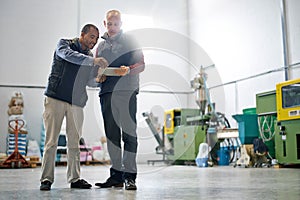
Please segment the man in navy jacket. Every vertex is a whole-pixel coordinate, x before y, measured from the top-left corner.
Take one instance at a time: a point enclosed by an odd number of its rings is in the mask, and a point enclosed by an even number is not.
[[[90,80],[94,78],[93,70],[94,66],[107,67],[107,61],[103,58],[93,58],[91,51],[98,41],[99,35],[99,29],[94,25],[88,24],[83,27],[79,38],[69,39],[61,39],[58,44],[54,54],[51,72],[48,79],[48,83],[45,95],[44,105],[45,109],[43,115],[46,133],[44,153],[42,163],[42,174],[40,179],[41,183],[40,190],[50,190],[54,179],[55,158],[60,131],[64,117],[66,120],[67,150],[67,160],[68,164],[67,171],[67,181],[71,184],[71,188],[89,189],[92,185],[83,179],[80,179],[80,152],[79,143],[82,133],[83,117],[83,108],[86,104],[88,98],[86,88]]]

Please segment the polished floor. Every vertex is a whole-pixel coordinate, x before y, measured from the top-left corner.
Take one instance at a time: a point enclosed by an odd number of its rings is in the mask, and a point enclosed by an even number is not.
[[[131,200],[138,199],[187,199],[191,200],[196,199],[256,199],[254,200],[263,199],[281,199],[296,200],[300,199],[300,168],[249,168],[226,166],[217,166],[205,168],[200,168],[195,166],[167,165],[157,163],[154,165],[138,165],[139,172],[137,181],[138,191],[127,191],[123,189],[100,189],[96,187],[86,190],[74,189],[70,189],[66,181],[66,166],[57,166],[55,173],[56,178],[51,191],[40,191],[39,188],[40,167],[35,168],[13,169],[0,169],[0,199],[6,200],[13,199],[51,199],[56,200],[63,199],[104,199],[108,200],[125,199]],[[82,177],[94,185],[95,182],[104,181],[108,177],[109,166],[101,165],[82,165]]]

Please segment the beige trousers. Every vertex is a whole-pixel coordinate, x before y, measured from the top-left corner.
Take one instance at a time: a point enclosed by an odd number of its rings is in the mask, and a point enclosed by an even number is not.
[[[62,124],[64,117],[66,117],[66,126],[67,148],[67,180],[69,183],[78,181],[80,177],[80,154],[79,141],[81,137],[82,133],[82,127],[84,118],[83,113],[83,108],[58,100],[49,97],[45,97],[44,104],[44,111],[43,115],[45,127],[46,134],[44,152],[41,169],[42,171],[40,182],[47,180],[53,183],[54,181],[54,175],[55,161],[58,142],[58,138],[60,133]]]

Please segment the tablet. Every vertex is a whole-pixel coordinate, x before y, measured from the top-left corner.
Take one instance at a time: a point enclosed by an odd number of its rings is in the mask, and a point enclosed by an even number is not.
[[[99,69],[98,73],[99,75],[99,71],[101,74],[103,74],[107,76],[121,76],[115,73],[115,69],[119,69],[118,68],[112,67],[108,67],[104,69]],[[103,70],[102,73],[100,71],[101,70]]]

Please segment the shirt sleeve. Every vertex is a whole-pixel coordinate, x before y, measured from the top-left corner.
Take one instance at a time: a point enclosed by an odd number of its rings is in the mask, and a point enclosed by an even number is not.
[[[67,41],[69,40],[61,39],[58,44],[56,50],[56,54],[61,58],[65,60],[74,64],[81,65],[93,66],[94,58],[90,56],[83,54],[70,48],[70,43]]]

